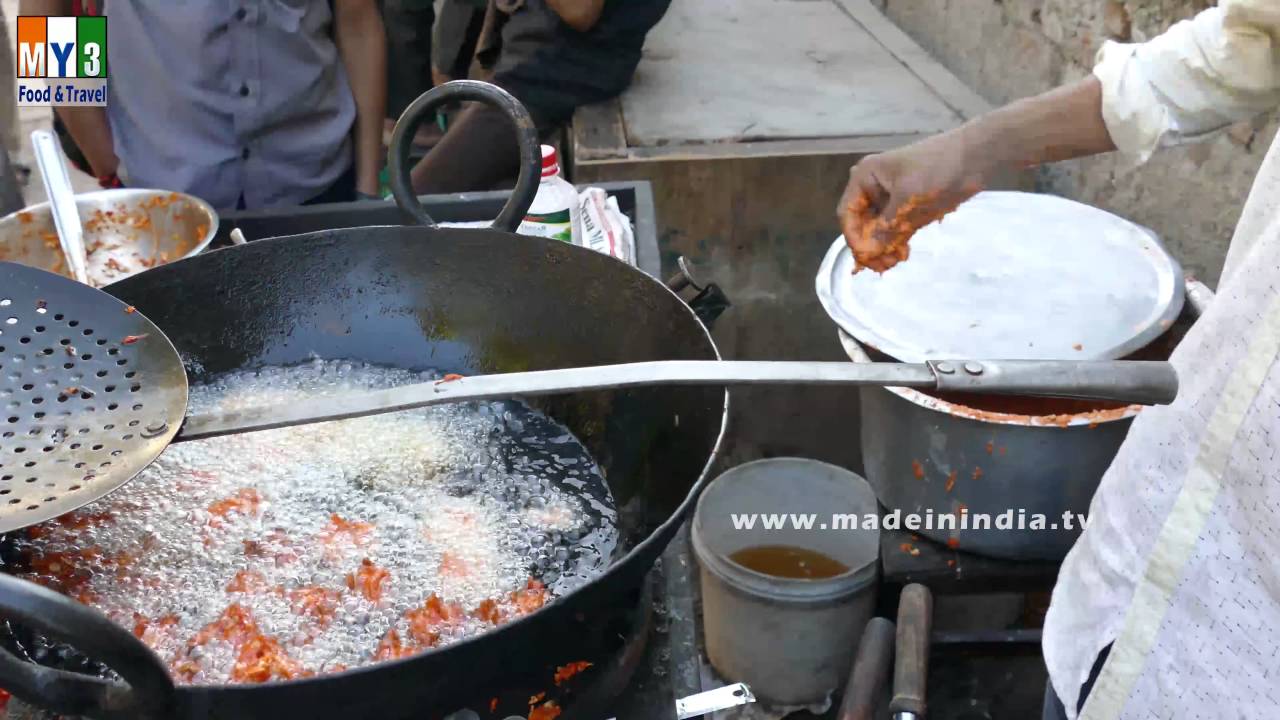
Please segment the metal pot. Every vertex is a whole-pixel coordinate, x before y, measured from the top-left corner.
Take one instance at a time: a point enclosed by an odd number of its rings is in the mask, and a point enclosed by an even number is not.
[[[217,233],[219,222],[216,212],[204,201],[186,194],[146,189],[114,189],[77,194],[76,205],[85,229],[84,240],[88,251],[88,271],[91,284],[101,286],[154,266],[196,255],[206,249]],[[46,202],[28,207],[0,218],[0,259],[70,275],[61,252],[50,204]]]
[[[909,515],[920,516],[920,526],[902,528],[967,552],[1007,559],[1061,560],[1083,530],[1082,523],[1099,482],[1118,451],[1139,408],[1133,407],[1089,413],[1044,416],[985,412],[904,387],[868,387],[861,390],[861,437],[865,475],[891,518],[904,522]],[[1188,279],[1185,319],[1197,318],[1211,294],[1203,284]],[[871,362],[875,353],[841,330],[839,341],[854,362]]]

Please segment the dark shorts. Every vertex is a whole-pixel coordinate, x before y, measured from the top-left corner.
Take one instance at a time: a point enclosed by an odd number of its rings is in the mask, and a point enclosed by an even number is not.
[[[629,85],[639,62],[645,36],[665,13],[670,0],[650,0],[606,3],[604,13],[594,29],[582,34],[567,27],[543,0],[526,0],[524,6],[505,18],[501,31],[501,51],[495,67],[493,81],[521,100],[533,115],[541,130],[568,121],[577,107],[607,100],[617,96]]]

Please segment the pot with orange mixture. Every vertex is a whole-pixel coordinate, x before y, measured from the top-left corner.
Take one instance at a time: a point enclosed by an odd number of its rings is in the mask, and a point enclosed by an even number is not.
[[[83,225],[89,278],[92,285],[102,286],[152,267],[195,255],[206,249],[215,237],[220,222],[217,214],[204,200],[185,194],[166,191],[130,188],[106,190],[77,194],[76,203]],[[71,276],[64,260],[49,204],[43,203],[28,207],[0,218],[0,261],[11,261]]]
[[[985,396],[948,397],[900,387],[876,387],[861,389],[861,440],[865,475],[885,509],[919,515],[923,524],[917,528],[901,527],[957,550],[1006,559],[1061,560],[1080,534],[1094,492],[1115,455],[1140,407],[1070,400]],[[841,332],[839,337],[847,353],[857,363],[885,359]]]
[[[1152,231],[1100,209],[1056,196],[988,190],[951,209],[928,198],[910,197],[891,218],[875,216],[868,202],[857,198],[846,215],[846,236],[831,245],[814,283],[820,302],[839,327],[846,352],[853,361],[951,361],[946,371],[961,379],[983,373],[963,361],[978,358],[1013,360],[1131,360],[1166,336],[1184,308],[1185,291],[1181,267]],[[882,505],[919,525],[900,527],[956,549],[1010,559],[1060,559],[1079,535],[1092,496],[1139,408],[1046,399],[966,396],[963,400],[896,387],[861,390],[861,436],[865,475]],[[877,272],[854,272],[864,266]]]

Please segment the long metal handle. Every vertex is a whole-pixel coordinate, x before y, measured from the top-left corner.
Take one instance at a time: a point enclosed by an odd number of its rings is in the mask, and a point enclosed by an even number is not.
[[[956,361],[931,361],[927,363],[936,373],[938,391],[1058,397],[1114,401],[1150,405],[1171,403],[1175,397],[1178,385],[1176,373],[1171,364],[1161,361]]]
[[[961,361],[959,378],[954,361],[925,364],[883,363],[737,361],[658,361],[650,362],[477,376],[301,401],[285,407],[267,407],[188,417],[174,442],[371,415],[445,403],[645,386],[678,385],[851,385],[902,386],[968,392],[1007,393],[1099,399],[1133,403],[1159,404],[1171,402],[1177,391],[1176,375],[1166,362]]]
[[[86,253],[83,236],[83,228],[80,220],[68,169],[56,140],[51,133],[42,130],[32,131],[33,149],[49,199],[55,224],[63,251],[74,278],[81,283],[88,284]]]

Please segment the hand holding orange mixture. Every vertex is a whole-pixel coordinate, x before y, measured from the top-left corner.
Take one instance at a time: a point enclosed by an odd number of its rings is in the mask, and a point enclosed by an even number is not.
[[[849,181],[837,209],[845,239],[853,253],[858,271],[866,266],[880,273],[907,259],[909,252],[908,241],[918,229],[944,216],[989,183],[1002,164],[994,153],[977,151],[986,145],[976,135],[982,129],[965,126],[895,150],[866,157],[851,168]]]
[[[909,257],[909,241],[916,231],[954,210],[959,202],[941,202],[936,194],[909,196],[892,215],[876,213],[870,197],[861,192],[846,207],[842,221],[842,230],[855,259],[855,272],[867,267],[877,272],[883,272]]]

